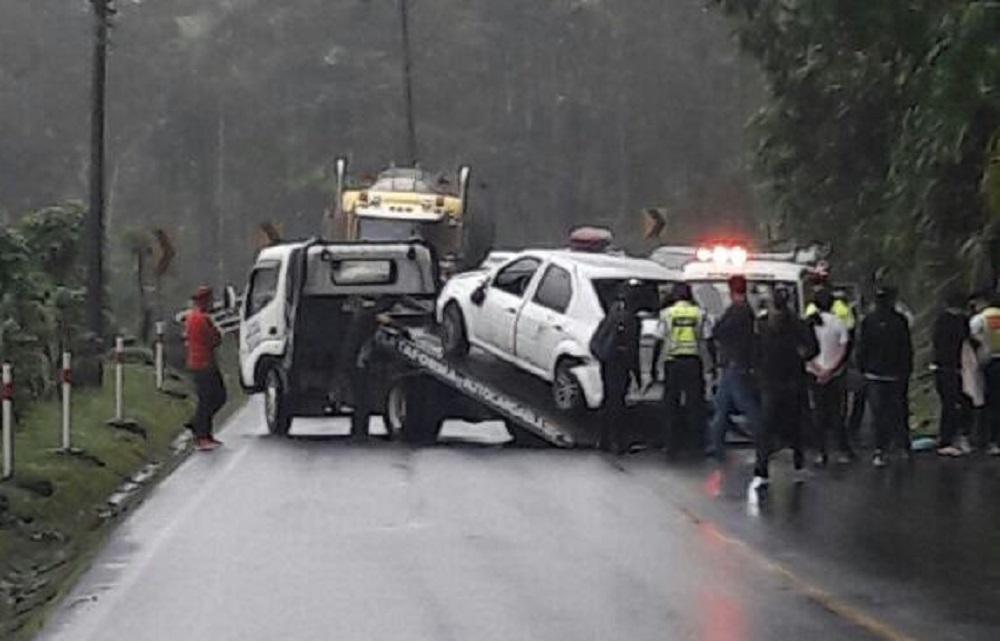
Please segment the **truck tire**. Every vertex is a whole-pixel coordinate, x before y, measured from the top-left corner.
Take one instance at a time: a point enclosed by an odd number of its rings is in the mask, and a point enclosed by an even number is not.
[[[457,303],[449,302],[444,309],[441,331],[443,348],[446,356],[454,358],[465,357],[469,351],[469,343],[465,319]]]
[[[564,358],[557,363],[552,388],[553,401],[559,410],[565,412],[574,412],[581,411],[585,405],[583,390],[576,376],[571,370],[574,365],[572,360]]]
[[[427,445],[432,444],[436,441],[441,429],[444,419],[440,406],[436,399],[435,389],[436,385],[431,381],[419,379],[410,379],[405,386],[405,408],[400,418],[401,422],[401,432],[403,440],[413,445]]]
[[[265,407],[265,417],[269,433],[276,436],[287,436],[290,430],[292,419],[289,407],[289,400],[283,377],[278,368],[272,367],[266,372],[264,385]]]

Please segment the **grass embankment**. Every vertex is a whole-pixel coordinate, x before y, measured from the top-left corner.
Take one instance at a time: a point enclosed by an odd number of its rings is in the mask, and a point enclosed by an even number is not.
[[[0,483],[0,638],[21,641],[31,638],[40,627],[49,606],[62,594],[97,549],[116,520],[107,500],[126,482],[151,464],[161,464],[161,473],[181,458],[171,447],[192,412],[194,397],[180,398],[155,391],[153,369],[147,365],[126,365],[125,417],[136,420],[144,435],[107,425],[107,420],[114,415],[114,369],[107,367],[102,389],[74,389],[72,447],[82,449],[82,454],[58,453],[61,435],[61,403],[57,400],[35,402],[21,417],[15,432],[15,478]],[[242,402],[242,396],[232,375],[226,376],[230,399],[227,412]],[[187,384],[173,379],[167,383],[170,389],[189,391]]]

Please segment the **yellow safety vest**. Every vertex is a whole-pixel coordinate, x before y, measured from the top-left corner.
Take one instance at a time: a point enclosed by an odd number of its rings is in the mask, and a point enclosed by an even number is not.
[[[831,311],[835,316],[845,324],[846,328],[850,331],[854,329],[856,322],[855,316],[852,309],[847,303],[839,299],[835,299],[832,306]],[[819,310],[815,303],[811,302],[806,307],[804,316],[808,317],[819,312]]]
[[[679,301],[661,312],[661,318],[669,334],[669,349],[665,355],[668,359],[683,356],[699,356],[699,333],[702,320],[702,312],[700,308],[688,301]]]
[[[984,310],[982,314],[984,321],[984,331],[986,342],[990,349],[991,356],[994,358],[1000,358],[1000,308],[995,307],[991,307]]]

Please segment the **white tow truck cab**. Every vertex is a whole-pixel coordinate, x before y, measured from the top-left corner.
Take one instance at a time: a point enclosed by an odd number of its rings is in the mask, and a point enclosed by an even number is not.
[[[385,412],[392,387],[411,374],[399,362],[376,358],[371,341],[380,322],[429,324],[438,287],[438,263],[432,249],[422,241],[375,243],[334,243],[311,241],[272,246],[261,251],[251,271],[240,315],[240,374],[242,386],[250,392],[265,392],[265,414],[270,433],[286,435],[294,417],[345,413],[345,409],[357,410],[359,389],[366,395],[365,405],[375,416]]]

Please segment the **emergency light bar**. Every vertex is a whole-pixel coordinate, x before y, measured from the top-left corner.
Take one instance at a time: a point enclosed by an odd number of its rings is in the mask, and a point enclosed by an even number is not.
[[[743,246],[737,246],[715,245],[711,247],[699,247],[696,251],[696,258],[701,262],[712,262],[718,265],[731,265],[736,267],[740,267],[746,264],[748,257],[748,252]]]

